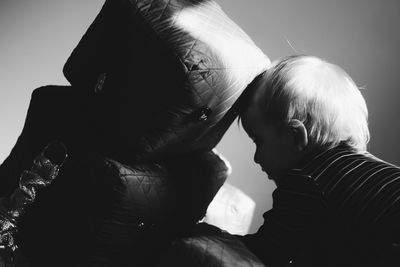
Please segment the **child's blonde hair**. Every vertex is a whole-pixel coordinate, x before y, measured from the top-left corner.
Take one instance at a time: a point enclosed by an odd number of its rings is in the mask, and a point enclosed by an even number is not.
[[[274,62],[268,70],[257,78],[251,86],[255,86],[254,93],[256,103],[260,104],[266,115],[266,119],[281,124],[288,124],[293,118],[301,121],[307,129],[310,141],[317,145],[333,147],[344,141],[358,150],[365,150],[369,140],[368,119],[368,113],[365,101],[359,89],[351,78],[343,69],[336,65],[314,56],[296,55]]]

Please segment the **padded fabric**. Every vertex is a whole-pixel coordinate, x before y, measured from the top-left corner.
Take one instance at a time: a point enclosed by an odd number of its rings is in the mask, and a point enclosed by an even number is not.
[[[96,176],[96,190],[100,196],[108,200],[102,205],[95,205],[99,208],[95,213],[93,224],[97,231],[95,244],[93,244],[90,261],[90,266],[139,266],[152,266],[158,263],[159,255],[169,244],[174,239],[185,236],[191,233],[196,223],[205,215],[207,207],[216,192],[226,179],[228,170],[223,160],[213,152],[209,152],[201,154],[193,155],[181,160],[162,164],[149,164],[130,167],[109,159],[105,159],[106,166],[103,170],[98,168],[99,175]],[[109,187],[110,178],[116,181]],[[106,181],[105,186],[101,186],[100,181]],[[100,192],[97,188],[103,188]]]
[[[104,132],[106,137],[103,143],[110,155],[121,160],[127,159],[141,161],[147,161],[199,150],[210,150],[216,145],[235,117],[233,114],[223,119],[246,86],[259,74],[269,66],[270,61],[237,24],[232,21],[213,0],[107,0],[102,9],[77,46],[64,66],[64,74],[74,88],[84,94],[92,96],[91,110],[99,131]]]
[[[196,222],[204,216],[208,205],[228,175],[228,170],[224,161],[211,151],[236,117],[235,104],[246,86],[270,64],[269,60],[240,28],[225,15],[214,1],[207,0],[106,0],[102,9],[65,64],[64,73],[72,86],[46,86],[33,93],[24,128],[10,155],[0,167],[0,195],[8,195],[16,187],[20,173],[29,168],[34,156],[50,142],[58,140],[66,144],[70,156],[60,174],[51,186],[42,190],[20,224],[19,242],[21,249],[33,266],[150,266],[158,260],[157,256],[171,240],[188,234]]]
[[[170,247],[164,251],[159,267],[167,267],[171,266],[178,267],[263,267],[266,266],[251,252],[245,246],[237,237],[205,223],[202,223],[197,225],[193,235],[189,237],[184,238],[174,241]]]
[[[79,103],[78,98],[70,86],[45,86],[33,90],[22,132],[9,155],[0,166],[0,196],[10,195],[13,190],[18,187],[19,177],[23,170],[30,170],[33,160],[42,150],[49,143],[58,140],[62,140],[68,148],[68,152],[74,154],[81,154],[83,151],[92,152],[96,145],[91,145],[95,138],[89,129],[87,121]]]
[[[210,152],[189,157],[177,171],[176,163],[154,164],[127,166],[111,159],[90,159],[90,162],[69,162],[62,174],[48,190],[41,192],[40,198],[30,210],[20,225],[20,246],[33,266],[86,266],[154,266],[159,261],[159,256],[172,240],[190,234],[196,222],[202,218],[210,201],[227,176],[225,164],[215,153]]]
[[[32,266],[78,266],[124,266],[129,261],[137,266],[150,260],[157,260],[157,252],[172,239],[188,233],[197,221],[203,217],[207,207],[229,173],[229,169],[225,161],[212,151],[190,154],[177,158],[168,158],[161,161],[143,164],[123,164],[114,159],[105,157],[96,149],[93,133],[87,120],[84,115],[85,102],[78,99],[69,86],[48,86],[34,90],[23,130],[8,158],[0,166],[0,196],[10,195],[18,185],[18,179],[24,169],[30,169],[33,159],[50,141],[59,140],[66,145],[69,156],[59,175],[51,185],[38,192],[36,200],[24,216],[19,226],[18,243]]]

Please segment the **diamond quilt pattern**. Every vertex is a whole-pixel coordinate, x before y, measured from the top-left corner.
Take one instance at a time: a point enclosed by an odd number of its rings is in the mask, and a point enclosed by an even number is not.
[[[202,223],[197,226],[196,233],[195,235],[175,241],[169,249],[163,256],[160,267],[168,266],[183,267],[236,267],[265,267],[265,265],[252,253],[247,249],[243,243],[234,236],[215,227]]]
[[[12,190],[15,180],[43,144],[62,138],[71,152],[71,157],[52,186],[42,192],[21,224],[21,248],[34,266],[114,266],[153,266],[158,260],[157,256],[169,246],[171,240],[190,235],[198,222],[205,214],[208,205],[229,174],[226,162],[212,151],[236,117],[235,103],[248,84],[269,66],[269,60],[238,25],[229,18],[213,0],[106,0],[103,7],[66,62],[63,71],[71,86],[60,87],[50,86],[37,91],[28,113],[27,122],[15,148],[8,159],[0,167],[0,172],[11,185],[1,185],[2,194]],[[204,266],[236,266],[241,261],[245,266],[256,261],[236,241],[227,236],[197,236],[180,240],[182,254],[197,257]],[[47,257],[42,257],[43,250],[48,252]]]
[[[193,224],[202,219],[211,200],[227,178],[229,171],[225,161],[213,152],[209,151],[163,162],[163,164],[157,163],[128,166],[111,159],[103,160],[110,170],[99,179],[115,180],[112,193],[110,193],[114,203],[112,208],[115,216],[119,216],[118,221],[124,220],[133,227],[143,223],[174,225],[181,227],[182,222]],[[133,218],[129,219],[133,214]]]
[[[209,150],[215,147],[223,134],[214,131],[246,87],[254,78],[268,67],[270,63],[268,58],[242,29],[226,15],[214,0],[106,0],[102,9],[74,50],[64,66],[64,74],[74,88],[82,93],[90,95],[88,105],[92,105],[92,116],[97,123],[98,131],[105,133],[106,140],[102,144],[107,152],[106,155],[123,161],[130,159],[145,162],[159,160],[169,156],[177,156],[199,150]],[[202,108],[207,108],[211,111],[200,120],[195,115]],[[224,122],[225,126],[218,130],[225,132],[232,122],[232,118]]]
[[[106,266],[123,266],[131,261],[136,266],[154,266],[161,251],[166,248],[171,240],[191,234],[197,222],[203,217],[210,202],[227,177],[229,170],[224,160],[212,151],[192,155],[188,155],[185,159],[170,160],[161,164],[156,163],[131,166],[125,165],[111,159],[103,159],[103,166],[96,170],[93,190],[97,191],[93,205],[98,212],[93,212],[92,222],[95,230],[95,240],[91,253],[91,264],[98,264]]]

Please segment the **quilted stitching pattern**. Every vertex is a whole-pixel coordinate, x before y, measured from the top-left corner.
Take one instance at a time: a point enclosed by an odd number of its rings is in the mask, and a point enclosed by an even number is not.
[[[195,236],[187,238],[184,238],[174,242],[169,250],[165,253],[161,262],[160,266],[170,266],[181,267],[185,266],[198,267],[265,267],[265,265],[253,254],[246,248],[244,244],[235,237],[225,232],[216,232],[215,230],[209,231],[206,227],[202,226],[203,229]]]
[[[223,159],[213,152],[205,152],[192,155],[188,155],[181,159],[167,160],[161,163],[126,165],[109,158],[98,161],[94,168],[91,180],[91,194],[92,200],[88,210],[88,217],[92,224],[93,238],[88,255],[91,266],[129,266],[128,262],[133,263],[137,266],[154,266],[152,262],[158,262],[160,254],[172,239],[190,235],[197,221],[203,217],[209,204],[217,191],[224,182],[230,170]]]
[[[141,223],[149,221],[155,222],[166,221],[170,212],[176,201],[174,198],[176,194],[171,175],[164,166],[156,164],[152,164],[141,166],[129,167],[113,160],[106,160],[115,170],[118,174],[122,184],[117,185],[114,192],[119,195],[119,202],[115,204],[115,209],[122,209],[124,219],[132,215],[136,215],[139,220],[135,226]]]
[[[226,109],[232,105],[232,100],[222,96],[229,90],[239,94],[253,78],[268,66],[268,60],[241,28],[228,18],[216,3],[212,1],[181,1],[173,0],[155,1],[142,0],[144,1],[136,1],[140,11],[148,22],[162,38],[166,44],[175,48],[175,52],[185,65],[190,79],[193,83],[194,90],[198,91],[200,98],[203,99],[203,104],[209,104],[215,96],[220,100],[226,100],[219,104]],[[238,57],[235,63],[225,57],[224,53],[229,53],[228,57],[233,58]],[[239,69],[244,75],[236,72],[234,77],[231,73],[233,69]],[[219,50],[217,46],[224,46],[227,52]],[[234,43],[237,47],[232,48]],[[246,53],[242,54],[245,49]]]
[[[136,231],[146,230],[151,228],[170,233],[180,234],[190,230],[198,220],[202,219],[210,202],[227,177],[229,171],[224,160],[212,152],[207,152],[161,164],[152,164],[129,166],[110,159],[105,159],[105,169],[110,171],[99,170],[98,177],[99,182],[93,187],[98,188],[102,186],[101,181],[108,180],[102,185],[106,187],[101,195],[112,204],[109,211],[101,210],[101,216],[97,219],[98,226],[103,234],[99,235],[103,243],[112,242],[116,245],[120,246],[127,242],[138,242],[133,238],[126,238],[130,235],[137,235]],[[113,190],[107,190],[110,186],[111,179]]]
[[[149,161],[159,160],[168,156],[182,155],[197,150],[210,150],[215,146],[233,119],[224,121],[226,127],[221,127],[218,133],[214,133],[215,126],[221,122],[241,93],[253,78],[268,67],[269,60],[240,27],[229,18],[213,0],[107,0],[102,10],[71,55],[64,68],[65,75],[74,87],[92,92],[96,86],[95,81],[101,81],[102,88],[93,98],[93,117],[97,124],[99,132],[103,132],[107,140],[102,145],[106,155],[122,160]],[[192,116],[205,107],[212,111],[202,120],[197,120]]]

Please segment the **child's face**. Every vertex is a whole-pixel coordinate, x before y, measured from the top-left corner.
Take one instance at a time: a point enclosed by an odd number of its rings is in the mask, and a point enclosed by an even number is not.
[[[243,127],[249,136],[254,142],[256,145],[256,149],[254,157],[254,161],[261,166],[262,170],[267,173],[268,177],[273,180],[279,185],[279,177],[291,168],[297,160],[296,150],[293,133],[289,127],[279,127],[276,125],[267,121],[267,119],[260,108],[255,105],[251,105],[247,110],[242,117],[242,121]]]

